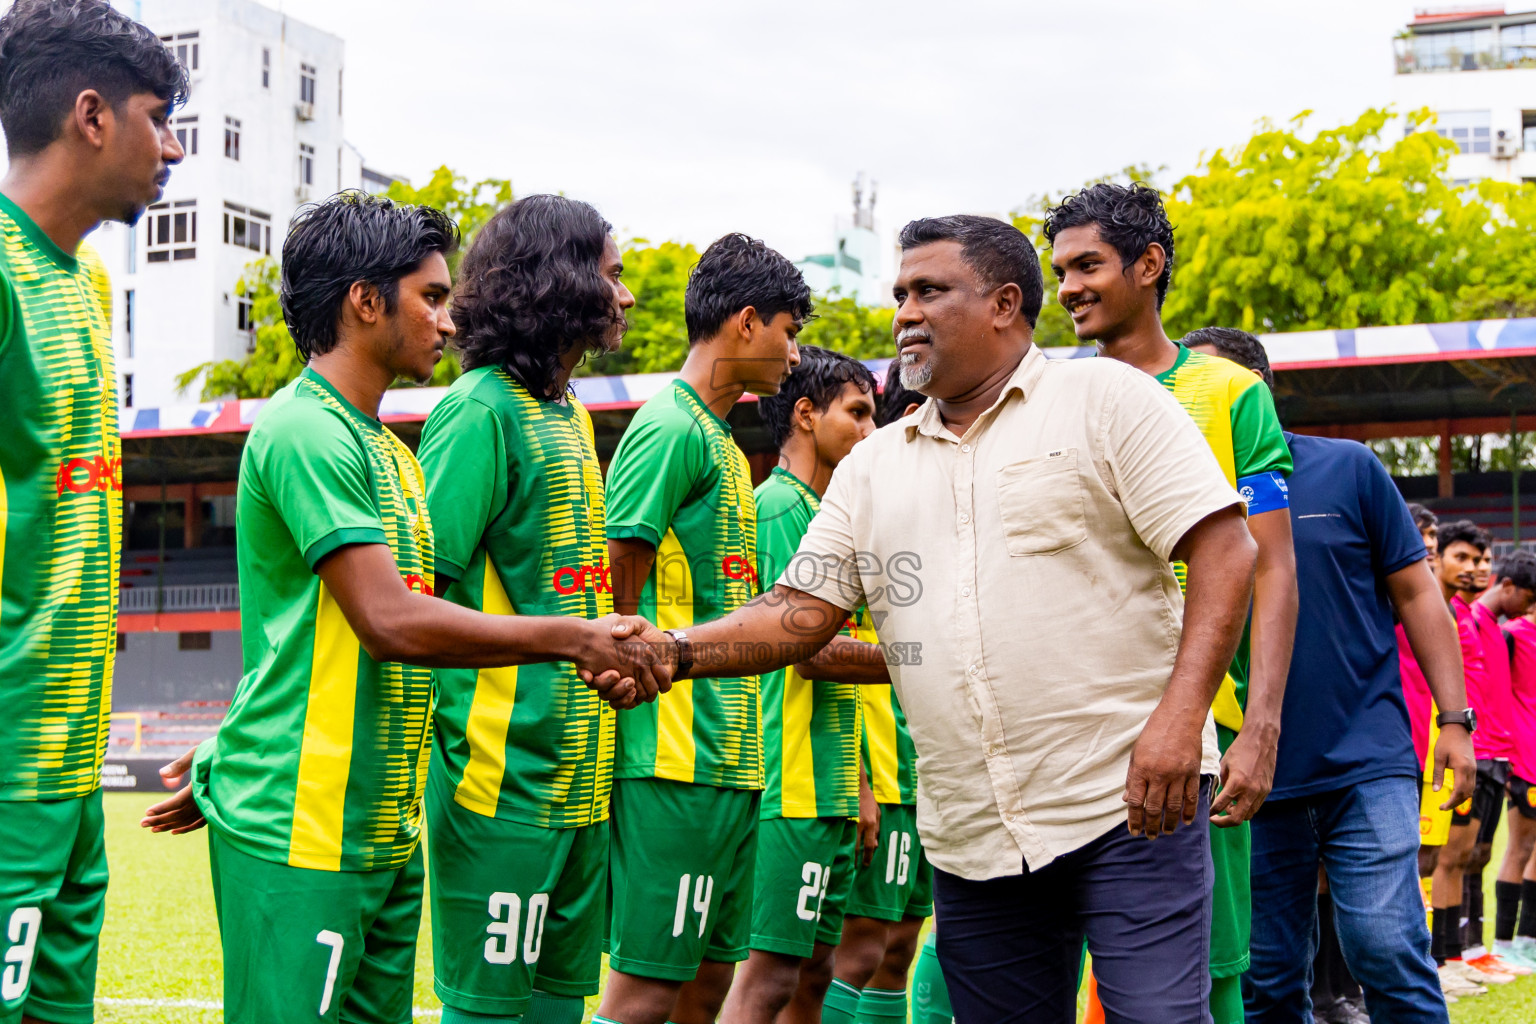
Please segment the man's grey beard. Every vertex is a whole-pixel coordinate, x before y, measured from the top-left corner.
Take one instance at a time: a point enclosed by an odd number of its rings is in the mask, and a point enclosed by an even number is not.
[[[921,363],[911,363],[903,356],[899,372],[900,381],[903,387],[911,391],[923,392],[930,384],[933,376],[932,365],[932,356],[930,352],[929,359]]]

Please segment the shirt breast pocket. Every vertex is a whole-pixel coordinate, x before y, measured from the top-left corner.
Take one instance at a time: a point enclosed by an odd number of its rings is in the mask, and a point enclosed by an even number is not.
[[[1019,556],[1056,553],[1077,545],[1087,538],[1084,496],[1079,472],[1077,448],[1069,448],[1026,459],[1003,467],[998,471],[997,492],[1001,522],[1009,556]]]

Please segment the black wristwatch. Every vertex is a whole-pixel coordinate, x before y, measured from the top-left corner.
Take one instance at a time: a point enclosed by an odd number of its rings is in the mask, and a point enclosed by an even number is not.
[[[1443,712],[1436,717],[1436,724],[1442,727],[1446,725],[1455,724],[1464,726],[1469,734],[1475,733],[1477,726],[1477,720],[1475,710],[1470,707],[1460,712]]]
[[[686,678],[693,665],[693,658],[692,643],[685,631],[678,629],[671,629],[663,631],[673,639],[676,646],[678,662],[674,675],[674,679]]]

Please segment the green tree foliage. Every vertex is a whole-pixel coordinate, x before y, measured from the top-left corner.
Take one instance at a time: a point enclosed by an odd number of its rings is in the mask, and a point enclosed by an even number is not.
[[[266,257],[250,264],[236,286],[236,293],[253,301],[254,349],[244,359],[213,361],[195,366],[177,377],[177,388],[185,393],[202,376],[201,399],[269,397],[301,373],[303,366],[282,316],[279,298],[280,270],[276,261]],[[502,206],[513,199],[510,180],[489,178],[474,183],[445,166],[438,168],[426,184],[418,188],[397,180],[388,190],[387,197],[401,203],[432,206],[444,211],[457,222],[463,240],[459,250],[448,258],[450,269],[456,276],[459,261],[481,226]],[[449,350],[436,367],[431,384],[448,385],[462,373],[456,357]]]
[[[798,336],[800,342],[840,352],[861,360],[895,356],[893,327],[895,307],[870,307],[858,305],[854,298],[835,293],[815,297],[815,317]]]
[[[1448,158],[1457,147],[1433,132],[1413,130],[1389,145],[1382,138],[1393,113],[1371,108],[1353,122],[1304,137],[1305,112],[1281,127],[1266,123],[1245,144],[1210,155],[1197,170],[1176,184],[1167,204],[1179,244],[1173,283],[1163,314],[1171,334],[1217,323],[1262,333],[1452,320],[1474,309],[1527,309],[1536,297],[1530,193],[1496,181],[1458,188],[1447,177]],[[1423,128],[1433,116],[1424,109],[1406,115],[1409,129]]]

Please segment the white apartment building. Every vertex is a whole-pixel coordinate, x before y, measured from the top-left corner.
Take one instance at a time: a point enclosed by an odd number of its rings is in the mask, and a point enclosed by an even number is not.
[[[1394,102],[1400,113],[1428,106],[1439,115],[1434,129],[1457,144],[1459,152],[1451,158],[1449,170],[1454,180],[1468,182],[1483,179],[1536,182],[1536,10],[1508,13],[1504,8],[1483,4],[1477,6],[1420,10],[1395,40]]]
[[[192,85],[189,102],[173,116],[174,129],[187,155],[173,171],[162,200],[148,210],[137,226],[103,225],[90,239],[104,257],[114,285],[114,334],[123,405],[152,407],[196,400],[197,394],[178,395],[176,376],[205,361],[243,358],[253,341],[248,306],[235,287],[250,262],[279,252],[291,217],[298,205],[348,187],[388,188],[389,178],[364,170],[360,155],[344,141],[344,40],[249,0],[119,0],[119,4],[158,34],[188,69]]]

